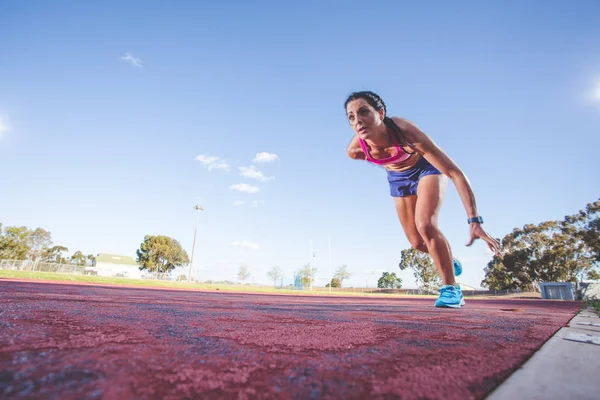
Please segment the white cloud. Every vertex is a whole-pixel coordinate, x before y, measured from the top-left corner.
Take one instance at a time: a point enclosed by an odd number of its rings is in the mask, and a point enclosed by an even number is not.
[[[234,201],[233,204],[234,206],[239,207],[243,206],[245,203],[245,201],[241,200],[243,201]]]
[[[594,98],[596,101],[600,101],[600,79],[596,82],[596,86],[594,92]]]
[[[134,56],[130,53],[129,52],[124,56],[119,59],[126,61],[127,62],[134,67],[140,68],[144,67],[141,59]]]
[[[265,177],[262,172],[258,170],[255,166],[252,165],[248,167],[239,167],[242,176],[257,180],[263,182],[276,179],[273,177]]]
[[[255,193],[259,192],[259,189],[260,188],[243,183],[241,184],[235,184],[230,186],[230,190],[234,190],[247,193]]]
[[[235,241],[231,243],[231,246],[235,247],[246,248],[254,250],[258,250],[259,248],[258,244],[249,241],[243,240],[239,241]]]
[[[272,154],[267,152],[261,152],[256,154],[255,158],[253,160],[254,163],[268,163],[273,162],[279,159],[279,158],[276,154]]]
[[[194,159],[200,162],[205,165],[209,165],[219,160],[219,158],[218,157],[210,156],[206,156],[202,154],[199,155]]]
[[[225,160],[220,160],[219,157],[212,156],[208,156],[201,154],[194,158],[198,161],[210,171],[214,169],[229,170],[230,166]]]
[[[208,170],[216,169],[229,170],[230,167],[228,163],[224,161],[219,161],[219,162],[212,164],[208,166]]]
[[[255,208],[261,205],[263,205],[266,203],[262,200],[254,200],[252,203],[252,207],[256,207]]]

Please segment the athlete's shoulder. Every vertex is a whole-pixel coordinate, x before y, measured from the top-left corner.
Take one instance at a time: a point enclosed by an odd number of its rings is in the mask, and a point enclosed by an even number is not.
[[[432,138],[428,134],[424,132],[413,122],[405,118],[391,117],[391,118],[403,132],[406,138],[407,142],[411,144],[411,147],[421,154],[429,153],[431,149],[437,146]]]
[[[424,134],[414,122],[406,118],[398,117],[390,117],[402,132],[406,138],[409,143],[420,142]]]

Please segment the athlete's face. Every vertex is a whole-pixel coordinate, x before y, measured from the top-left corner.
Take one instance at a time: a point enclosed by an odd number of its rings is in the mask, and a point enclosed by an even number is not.
[[[347,117],[350,124],[354,131],[360,138],[365,139],[373,135],[382,123],[385,113],[383,109],[376,111],[365,99],[357,99],[348,103],[347,108]]]

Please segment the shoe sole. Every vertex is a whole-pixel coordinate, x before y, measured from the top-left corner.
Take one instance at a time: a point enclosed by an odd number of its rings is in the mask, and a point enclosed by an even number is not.
[[[458,305],[451,305],[447,304],[441,305],[433,305],[437,308],[453,308],[457,309],[460,308],[465,305],[465,301],[463,300],[460,301],[462,302]]]

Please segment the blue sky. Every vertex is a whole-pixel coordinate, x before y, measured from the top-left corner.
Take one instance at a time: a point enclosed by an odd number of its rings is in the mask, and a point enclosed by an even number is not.
[[[310,1],[294,2],[93,1],[6,1],[0,2],[0,222],[6,225],[40,226],[52,232],[55,243],[88,253],[134,254],[145,234],[165,234],[178,239],[190,254],[196,217],[194,203],[202,203],[193,275],[200,279],[235,279],[240,263],[247,263],[256,283],[268,283],[267,272],[274,264],[282,267],[289,284],[293,271],[308,262],[310,241],[316,254],[318,284],[323,285],[329,273],[328,240],[331,236],[331,268],[346,264],[352,275],[347,285],[375,285],[382,271],[396,272],[401,250],[409,247],[388,192],[385,173],[381,168],[347,158],[346,147],[353,134],[345,118],[343,103],[350,91],[370,89],[384,97],[390,115],[410,118],[426,132],[463,168],[471,182],[488,232],[500,238],[515,227],[572,214],[599,197],[600,50],[599,3],[590,1],[419,2]],[[439,223],[466,269],[460,280],[478,288],[491,255],[481,241],[466,249],[468,229],[465,212],[454,187],[450,185]],[[400,272],[406,287],[415,287],[411,272]]]

